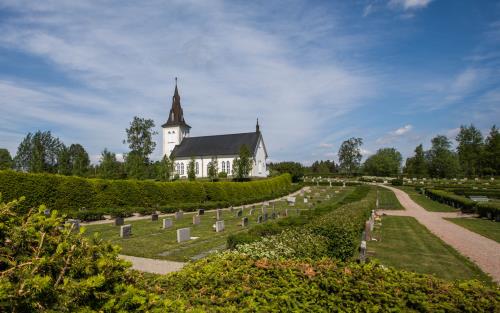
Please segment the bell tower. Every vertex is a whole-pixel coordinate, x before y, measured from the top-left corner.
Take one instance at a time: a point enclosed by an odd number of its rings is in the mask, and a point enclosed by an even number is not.
[[[163,131],[163,155],[167,155],[169,157],[176,145],[178,145],[182,142],[183,138],[189,136],[189,132],[191,127],[185,122],[181,105],[180,100],[177,84],[177,76],[175,79],[175,87],[174,94],[172,98],[172,104],[167,121],[166,123],[162,125]]]

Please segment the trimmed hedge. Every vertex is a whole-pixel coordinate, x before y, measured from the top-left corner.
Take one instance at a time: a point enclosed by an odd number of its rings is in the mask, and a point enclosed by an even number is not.
[[[475,212],[476,202],[473,201],[463,196],[453,194],[444,190],[432,189],[425,189],[424,191],[425,195],[435,201],[449,205],[459,209],[463,212],[471,213]]]
[[[480,217],[482,217],[494,220],[498,222],[500,222],[500,203],[496,202],[487,202],[485,203],[477,203],[477,213],[478,213]]]
[[[71,216],[87,220],[102,218],[103,214],[111,214],[116,208],[127,208],[122,214],[128,214],[137,212],[137,208],[144,208],[148,211],[158,210],[164,212],[171,212],[181,209],[188,211],[204,208],[213,208],[231,205],[238,205],[277,198],[301,187],[291,184],[291,176],[287,174],[268,179],[237,183],[233,182],[208,182],[186,181],[163,182],[128,180],[115,180],[89,179],[71,176],[65,176],[50,174],[40,174],[22,173],[9,170],[0,172],[0,191],[4,200],[8,201],[25,196],[25,200],[22,205],[22,211],[43,204],[52,209],[56,209]]]

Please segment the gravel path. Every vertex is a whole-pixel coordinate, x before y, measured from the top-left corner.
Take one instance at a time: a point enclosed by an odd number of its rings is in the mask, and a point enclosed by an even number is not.
[[[305,191],[311,188],[307,186],[294,192],[290,194],[273,200],[243,205],[242,206],[234,207],[236,209],[242,207],[250,207],[254,205],[261,205],[265,202],[269,202],[281,200],[285,200],[289,196],[297,196],[301,191]],[[87,222],[80,223],[82,226],[114,223],[114,219],[105,219],[107,220],[102,220]],[[123,219],[125,223],[131,221],[150,219],[152,215],[143,215],[139,216],[134,216]],[[159,215],[159,218],[169,217],[173,217],[176,213],[171,213],[169,214],[163,214]],[[194,214],[198,211],[194,211],[192,212],[184,212],[184,214]],[[213,212],[217,210],[215,209],[211,210],[205,210],[205,212]],[[230,208],[222,208],[222,210],[230,210]]]
[[[163,260],[153,259],[123,255],[119,255],[123,259],[132,262],[132,268],[139,271],[152,273],[159,274],[166,274],[172,272],[179,271],[186,263]]]
[[[427,211],[422,207],[416,203],[403,191],[399,189],[383,185],[379,185],[393,191],[401,204],[406,210],[402,211],[388,210],[382,210],[378,213],[384,213],[388,215],[409,216],[416,218],[419,222],[430,230],[435,235],[477,264],[484,272],[488,274],[498,283],[500,283],[500,244],[494,241],[455,224],[444,219],[444,217],[464,217],[469,216],[454,212],[450,213],[432,212]]]

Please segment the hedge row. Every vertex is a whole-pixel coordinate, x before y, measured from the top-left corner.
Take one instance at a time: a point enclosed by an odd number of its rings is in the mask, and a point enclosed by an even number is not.
[[[434,189],[424,189],[424,194],[433,200],[460,209],[462,212],[471,213],[475,212],[476,203],[468,198],[448,192],[449,191]]]
[[[211,208],[229,204],[236,205],[275,198],[286,194],[298,186],[292,186],[290,175],[287,174],[268,179],[237,183],[231,182],[191,182],[187,181],[163,182],[127,180],[114,180],[90,179],[50,174],[33,174],[10,171],[0,171],[0,192],[3,196],[4,200],[9,201],[24,196],[23,208],[26,209],[44,204],[51,209],[56,209],[65,213],[83,212],[96,215],[107,213],[111,213],[118,208],[127,208],[130,214],[132,209],[143,208],[156,209],[170,212],[181,208],[187,210],[194,210],[201,207],[206,208]]]
[[[302,183],[306,186],[318,186],[316,185],[323,186],[330,186],[330,183],[327,181],[322,181],[316,182],[309,181]],[[345,182],[345,186],[358,186],[362,184],[362,183],[354,181],[348,181],[346,182]],[[331,184],[331,186],[343,186],[344,184],[343,182],[336,181],[332,181]]]
[[[476,207],[477,213],[478,213],[480,217],[482,217],[494,220],[498,222],[500,222],[500,203],[496,202],[488,202],[484,203],[477,203]]]

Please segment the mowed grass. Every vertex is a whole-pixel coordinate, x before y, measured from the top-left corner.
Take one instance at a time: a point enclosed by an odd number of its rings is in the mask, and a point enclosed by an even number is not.
[[[440,239],[431,233],[413,217],[387,216],[382,218],[382,226],[377,229],[376,237],[380,237],[380,241],[372,241],[368,243],[368,251],[374,251],[373,257],[379,260],[384,265],[424,274],[433,274],[439,277],[450,280],[455,280],[476,279],[490,283],[492,279],[484,273],[474,264]]]
[[[446,220],[450,221],[469,230],[500,243],[500,222],[496,222],[492,220],[490,220],[479,218],[446,218]]]
[[[214,232],[213,225],[216,220],[216,212],[206,212],[201,217],[201,223],[197,225],[192,225],[192,218],[195,212],[185,212],[183,218],[177,221],[174,217],[168,216],[173,219],[173,227],[169,229],[162,229],[162,217],[157,221],[146,220],[128,221],[124,223],[132,225],[132,237],[122,239],[119,235],[120,227],[112,224],[89,225],[85,227],[87,237],[98,233],[100,237],[120,246],[122,254],[141,257],[179,261],[185,261],[200,258],[213,251],[225,249],[228,235],[248,230],[240,225],[242,218],[236,216],[239,207],[232,212],[228,210],[223,211],[222,218],[225,224],[225,231],[218,233]],[[336,202],[341,200],[352,187],[345,188],[337,187],[311,187],[312,192],[304,195],[314,198],[308,202],[327,201]],[[298,195],[296,199],[296,206],[290,206],[284,201],[275,201],[275,212],[283,216],[286,207],[290,216],[300,215],[300,211],[310,209],[303,201],[304,197]],[[261,212],[261,206],[256,206],[252,215],[250,215],[251,205],[243,208],[243,217],[249,217],[249,227],[256,225],[258,216]],[[176,229],[191,227],[191,237],[199,237],[199,238],[177,244]],[[267,210],[270,218],[272,211],[272,202]],[[266,223],[271,223],[275,220],[269,219]],[[327,200],[327,194],[331,196]]]
[[[380,187],[378,187],[378,191],[379,207],[380,209],[391,210],[404,210],[404,208],[400,203],[393,191],[390,190],[386,188]]]
[[[428,211],[435,212],[454,212],[459,210],[452,207],[427,198],[423,195],[417,192],[414,187],[406,186],[399,186],[398,188],[405,192],[409,195],[411,199]]]

